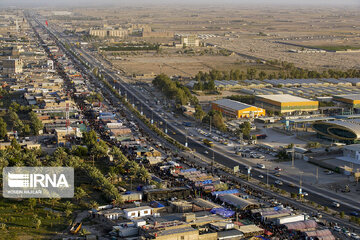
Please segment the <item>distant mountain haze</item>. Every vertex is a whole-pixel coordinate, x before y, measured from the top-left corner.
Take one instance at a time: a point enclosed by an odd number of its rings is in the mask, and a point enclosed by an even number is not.
[[[68,7],[72,6],[79,7],[86,7],[129,6],[154,5],[165,5],[169,6],[176,5],[188,5],[188,4],[201,6],[218,5],[226,6],[226,4],[239,5],[250,5],[269,6],[273,5],[294,6],[343,6],[355,6],[360,7],[360,0],[199,0],[195,1],[189,0],[182,0],[181,2],[173,0],[0,0],[0,7],[8,7],[12,6],[17,7]]]

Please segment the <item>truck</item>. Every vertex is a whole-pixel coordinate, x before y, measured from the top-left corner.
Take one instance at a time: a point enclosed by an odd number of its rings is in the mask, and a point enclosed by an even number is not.
[[[300,215],[293,215],[282,217],[276,219],[276,224],[279,225],[285,224],[288,223],[303,221],[305,220],[305,216],[302,214],[298,214]]]
[[[208,139],[203,139],[203,143],[209,147],[213,147],[214,145],[212,141]]]

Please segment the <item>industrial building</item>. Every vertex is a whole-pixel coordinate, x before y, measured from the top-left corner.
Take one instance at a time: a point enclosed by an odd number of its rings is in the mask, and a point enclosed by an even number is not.
[[[360,166],[360,144],[351,144],[353,145],[348,145],[343,147],[343,156],[341,157],[339,157],[339,159],[356,164],[359,164]]]
[[[252,118],[256,117],[265,116],[265,110],[261,108],[250,105],[240,102],[228,99],[221,99],[215,101],[211,103],[212,107],[212,109],[220,111],[225,116],[233,118]]]
[[[282,113],[288,113],[297,111],[302,112],[306,111],[307,112],[319,110],[318,109],[319,104],[318,101],[314,101],[299,97],[287,94],[278,94],[274,95],[255,95],[255,105],[270,111]]]
[[[187,36],[181,36],[180,40],[180,44],[187,47],[196,47],[200,46],[200,42],[196,35],[189,35]]]
[[[360,108],[360,94],[349,94],[347,95],[339,95],[333,96],[333,100],[339,102],[343,103],[343,104],[347,105],[352,108]]]

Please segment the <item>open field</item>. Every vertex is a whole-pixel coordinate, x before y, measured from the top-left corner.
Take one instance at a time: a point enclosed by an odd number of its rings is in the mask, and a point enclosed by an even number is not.
[[[360,52],[342,53],[327,52],[323,53],[295,53],[288,51],[294,49],[300,50],[304,47],[322,47],[329,50],[342,50],[348,47],[355,49],[359,48],[360,36],[360,12],[358,8],[315,8],[305,7],[294,9],[287,7],[270,7],[256,8],[248,6],[200,6],[202,7],[177,6],[172,8],[164,6],[134,7],[128,7],[108,9],[72,9],[73,14],[64,20],[64,16],[52,16],[50,12],[43,15],[49,14],[49,22],[61,23],[64,28],[78,32],[87,31],[92,27],[112,26],[126,28],[135,24],[146,24],[156,31],[168,31],[177,34],[196,34],[200,36],[206,34],[211,34],[211,36],[203,38],[202,42],[216,45],[215,50],[227,49],[238,54],[230,57],[218,55],[191,56],[177,53],[180,49],[170,48],[163,50],[161,54],[134,54],[123,55],[124,60],[112,60],[116,66],[123,70],[128,74],[157,74],[161,72],[171,75],[192,76],[199,71],[208,71],[215,68],[221,70],[237,69],[246,70],[248,63],[257,59],[286,61],[295,64],[295,66],[320,71],[331,68],[344,70],[351,68],[360,68]],[[169,39],[137,38],[132,36],[124,39],[118,39],[106,40],[106,44],[112,41],[118,42],[125,41],[144,40],[151,43],[155,42],[169,44],[179,40]],[[260,64],[255,68],[262,68]]]

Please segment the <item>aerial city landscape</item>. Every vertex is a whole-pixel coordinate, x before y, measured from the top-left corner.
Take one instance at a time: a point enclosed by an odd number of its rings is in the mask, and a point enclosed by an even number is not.
[[[0,6],[0,239],[50,239],[205,240],[274,240],[311,239],[315,240],[360,239],[360,91],[360,5],[358,1],[306,1],[296,4],[287,4],[283,1],[209,1],[176,3],[172,1],[73,1],[4,1]],[[49,172],[39,180],[37,172],[22,174],[11,172],[26,167],[35,167],[43,169],[71,169],[74,179],[56,188],[72,187],[68,195],[54,194],[48,185],[56,186],[56,175]]]

